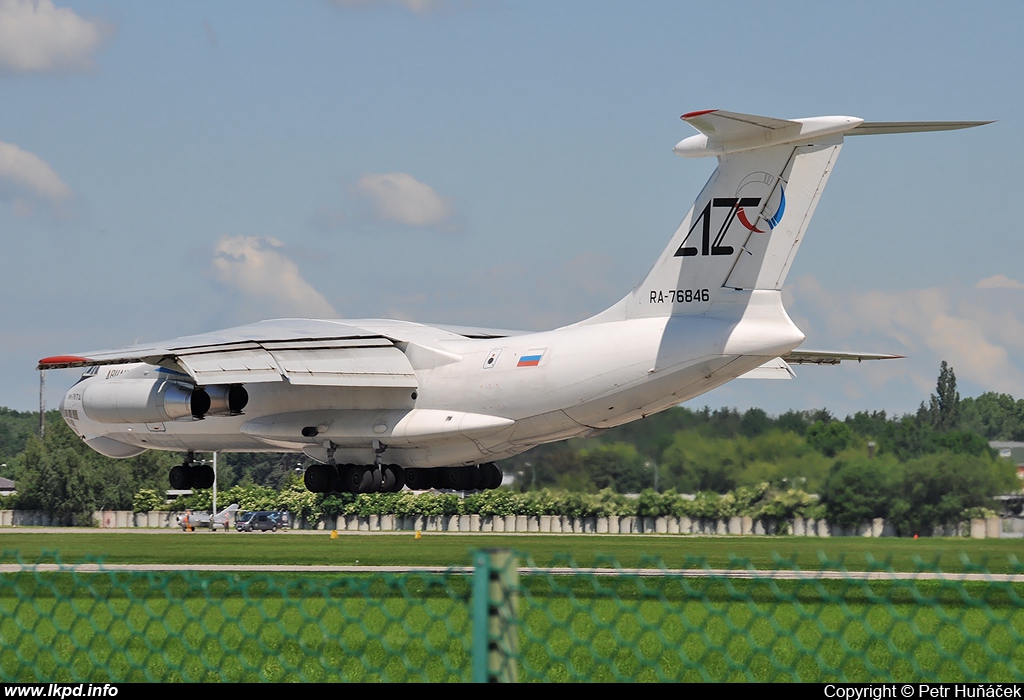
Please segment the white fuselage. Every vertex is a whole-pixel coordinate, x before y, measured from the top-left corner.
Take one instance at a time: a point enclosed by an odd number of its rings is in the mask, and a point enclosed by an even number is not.
[[[146,449],[185,451],[300,451],[325,462],[329,442],[339,463],[372,464],[375,447],[385,447],[384,462],[407,467],[455,466],[496,460],[522,452],[536,445],[609,428],[660,411],[712,389],[798,346],[805,338],[785,314],[778,291],[736,291],[734,304],[722,299],[704,315],[666,316],[578,324],[550,331],[489,338],[468,338],[440,328],[385,320],[362,320],[350,322],[390,338],[406,355],[415,373],[415,386],[298,386],[286,381],[245,384],[249,399],[243,414],[134,423],[93,421],[83,400],[94,382],[128,382],[146,378],[190,381],[188,377],[145,363],[103,366],[68,391],[60,407],[69,425],[93,447],[112,456],[129,456]]]

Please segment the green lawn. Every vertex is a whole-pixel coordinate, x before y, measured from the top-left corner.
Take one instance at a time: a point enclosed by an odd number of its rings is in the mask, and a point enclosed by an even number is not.
[[[507,547],[528,553],[538,566],[573,561],[583,567],[615,561],[623,567],[654,566],[657,561],[672,569],[707,565],[714,568],[769,568],[798,566],[802,569],[838,568],[838,561],[849,570],[865,570],[879,565],[901,571],[932,570],[959,572],[982,566],[992,573],[1024,572],[1016,557],[1024,548],[1024,541],[1005,539],[980,540],[933,538],[915,540],[891,538],[707,537],[573,535],[454,535],[426,532],[419,541],[411,534],[342,535],[332,540],[327,532],[312,534],[289,533],[131,532],[103,533],[87,530],[70,530],[65,533],[0,530],[0,550],[3,561],[12,561],[12,553],[17,551],[25,562],[56,555],[67,564],[91,559],[114,563],[421,565],[468,566],[472,550]]]
[[[1021,681],[1024,677],[1024,610],[1021,585],[941,582],[786,582],[530,576],[520,583],[518,640],[520,679],[542,681],[685,680],[814,681]],[[188,573],[21,574],[0,576],[0,678],[16,681],[468,681],[471,657],[470,580],[463,576],[365,574],[328,577],[255,574],[202,574]]]
[[[995,582],[908,581],[783,581],[531,575],[522,578],[519,592],[518,667],[521,680],[966,681],[1024,681],[1024,585]],[[270,573],[22,573],[0,574],[0,679],[16,681],[468,681],[472,659],[471,577],[455,574],[429,575]],[[631,536],[451,535],[344,535],[332,540],[328,534],[116,533],[79,530],[56,533],[2,531],[2,561],[188,563],[468,565],[474,549],[512,547],[539,565],[564,564],[569,558],[582,566],[618,564],[630,567],[661,561],[668,567],[800,567],[865,569],[885,559],[893,569],[975,570],[983,562],[993,572],[1021,571],[1015,557],[1019,542],[1008,540],[901,540]]]

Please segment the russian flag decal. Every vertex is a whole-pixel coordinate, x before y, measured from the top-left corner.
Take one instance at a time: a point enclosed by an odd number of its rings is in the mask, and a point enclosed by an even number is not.
[[[521,356],[517,364],[517,367],[533,367],[538,366],[546,349],[534,349],[536,350],[531,350]]]

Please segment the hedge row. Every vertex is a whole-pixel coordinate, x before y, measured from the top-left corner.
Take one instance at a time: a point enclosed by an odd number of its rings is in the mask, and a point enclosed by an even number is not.
[[[823,518],[825,513],[816,496],[795,489],[781,490],[763,484],[757,487],[741,487],[724,495],[706,491],[690,496],[668,491],[661,494],[649,489],[637,495],[622,495],[606,489],[594,494],[546,489],[520,493],[504,489],[474,493],[463,497],[453,493],[423,492],[318,495],[292,485],[279,492],[260,486],[236,487],[218,492],[218,506],[222,508],[229,503],[238,503],[241,510],[287,510],[297,517],[312,520],[349,515],[443,516],[458,515],[504,516],[511,515],[555,515],[572,517],[617,516],[661,517],[666,516],[712,519],[747,516],[757,519]],[[136,495],[134,512],[190,508],[197,510],[211,510],[212,491],[198,491],[186,499],[167,505],[155,491],[144,490]]]

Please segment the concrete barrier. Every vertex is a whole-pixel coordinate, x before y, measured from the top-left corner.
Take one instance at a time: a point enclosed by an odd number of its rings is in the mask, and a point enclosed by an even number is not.
[[[548,515],[536,516],[482,516],[473,514],[446,516],[349,515],[298,523],[296,529],[320,529],[356,532],[391,532],[400,531],[524,533],[626,534],[770,535],[778,532],[807,537],[853,536],[875,538],[896,536],[895,528],[888,521],[879,518],[847,530],[833,526],[823,520],[795,518],[791,521],[754,520],[747,516],[737,516],[726,519],[692,519],[685,517],[588,516],[578,517]],[[936,527],[933,536],[982,538],[1024,537],[1024,519],[1003,519],[994,517],[957,524]],[[105,528],[177,528],[176,512],[158,511],[135,513],[128,511],[95,511],[87,525]],[[45,511],[0,510],[0,527],[45,527],[62,525]],[[83,526],[74,518],[71,524]]]

